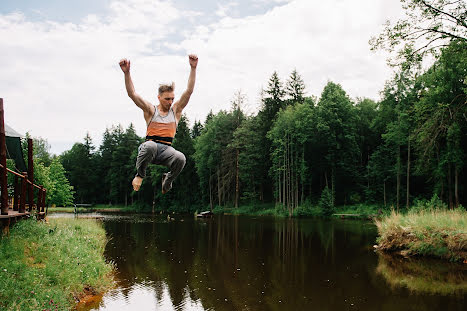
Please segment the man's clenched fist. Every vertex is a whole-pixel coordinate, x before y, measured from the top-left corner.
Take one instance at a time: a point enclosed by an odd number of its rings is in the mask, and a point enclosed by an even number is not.
[[[189,57],[189,63],[192,68],[196,68],[197,66],[198,61],[198,57],[196,55],[192,54],[190,54]]]
[[[121,68],[124,73],[128,73],[130,70],[130,61],[126,59],[121,59],[119,63],[119,64]]]

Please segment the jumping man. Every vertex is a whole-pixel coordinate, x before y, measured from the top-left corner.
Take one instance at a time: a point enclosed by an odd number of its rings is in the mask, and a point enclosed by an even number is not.
[[[189,63],[191,68],[187,88],[178,101],[174,103],[174,83],[167,85],[163,84],[159,86],[158,95],[159,105],[156,106],[145,100],[141,96],[136,93],[130,74],[130,61],[126,59],[122,59],[119,64],[124,73],[126,90],[129,96],[137,106],[143,110],[144,116],[147,126],[146,141],[139,146],[136,164],[137,173],[132,182],[133,188],[136,192],[139,190],[146,172],[146,168],[150,163],[163,165],[169,168],[169,172],[163,175],[162,184],[162,193],[164,194],[171,189],[173,180],[177,177],[184,167],[186,160],[184,154],[174,149],[171,145],[183,110],[187,104],[194,89],[198,59],[196,55],[189,55]]]

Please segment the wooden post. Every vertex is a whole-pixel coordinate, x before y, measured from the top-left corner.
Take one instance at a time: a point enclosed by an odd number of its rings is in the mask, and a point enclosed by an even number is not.
[[[19,212],[21,213],[25,213],[26,209],[25,207],[26,203],[27,189],[27,172],[23,172],[23,174],[25,177],[21,179],[21,190],[20,201]]]
[[[34,185],[33,187],[34,179],[33,156],[33,141],[30,137],[28,140],[28,178],[31,183],[29,186],[29,197],[28,201],[29,205],[28,212],[32,212],[33,207],[34,203],[33,201],[34,195]]]
[[[37,199],[36,207],[38,214],[41,210],[42,198],[42,190],[40,187],[37,192]]]
[[[6,157],[6,141],[4,121],[4,113],[3,100],[4,99],[0,98],[0,163],[2,167],[0,170],[0,187],[1,191],[0,200],[1,207],[0,212],[1,215],[7,215],[9,207],[8,204],[7,176]]]
[[[14,190],[13,205],[13,209],[14,211],[18,211],[19,207],[19,197],[20,193],[19,192],[20,190],[19,179],[17,175],[15,175],[14,180]]]
[[[43,187],[42,204],[42,212],[43,212],[47,211],[45,210],[46,204],[46,194],[47,190],[44,188]]]

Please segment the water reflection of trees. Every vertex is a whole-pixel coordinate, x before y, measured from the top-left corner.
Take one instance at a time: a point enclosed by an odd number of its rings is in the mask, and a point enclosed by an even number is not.
[[[406,258],[380,253],[376,272],[384,277],[393,289],[406,288],[414,292],[447,295],[464,295],[467,291],[467,280],[466,276],[467,268],[465,265],[453,263],[447,263],[443,261],[431,259],[411,258]]]
[[[128,296],[133,284],[149,281],[158,301],[163,297],[164,288],[168,288],[173,307],[184,305],[187,297],[193,301],[200,301],[204,309],[225,310],[258,310],[303,309],[311,300],[326,305],[343,307],[343,301],[335,299],[331,289],[339,283],[353,284],[349,291],[359,296],[359,291],[365,291],[366,283],[355,278],[355,273],[342,273],[343,266],[353,266],[364,273],[377,264],[368,261],[371,257],[359,255],[369,252],[360,245],[373,245],[375,234],[361,223],[288,219],[256,219],[236,217],[217,217],[209,220],[142,223],[120,222],[106,222],[106,229],[114,236],[107,248],[107,256],[115,261],[119,272],[118,279],[122,294]]]

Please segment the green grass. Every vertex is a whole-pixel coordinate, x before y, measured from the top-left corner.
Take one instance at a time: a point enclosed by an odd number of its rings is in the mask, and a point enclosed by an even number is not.
[[[364,204],[356,204],[354,205],[340,206],[334,209],[334,214],[350,214],[359,215],[359,217],[364,218],[372,217],[376,215],[381,215],[379,214],[387,212],[385,209],[378,205]]]
[[[404,214],[393,212],[380,220],[376,220],[379,234],[378,242],[380,250],[393,251],[402,251],[409,255],[419,255],[449,259],[453,261],[458,261],[467,260],[467,213],[463,208],[453,210],[443,209],[413,210]]]
[[[86,293],[100,293],[113,286],[112,274],[113,268],[112,264],[106,262],[103,253],[107,241],[104,230],[101,224],[94,220],[86,219],[51,219],[49,223],[39,222],[33,219],[23,220],[11,227],[9,236],[3,236],[0,241],[0,310],[67,310],[73,308],[77,300]]]
[[[251,204],[249,205],[242,205],[237,208],[231,207],[227,207],[215,206],[213,210],[213,214],[227,214],[238,215],[261,216],[281,216],[281,212],[275,208],[274,204]]]
[[[251,216],[265,216],[288,217],[290,213],[280,205],[268,204],[251,204],[249,205],[242,205],[237,208],[231,207],[223,207],[217,206],[212,210],[216,214],[248,215]],[[359,215],[360,218],[366,218],[379,214],[381,206],[375,205],[370,205],[361,204],[357,205],[336,207],[333,211],[333,213],[344,214],[350,214]],[[325,211],[317,205],[313,205],[306,201],[304,204],[294,209],[292,217],[326,217]]]
[[[115,205],[108,205],[98,204],[100,205],[95,205],[91,207],[78,207],[77,209],[78,213],[93,212],[138,212],[138,211],[137,207],[133,206]],[[73,213],[75,209],[74,207],[49,207],[47,212],[58,212]]]

